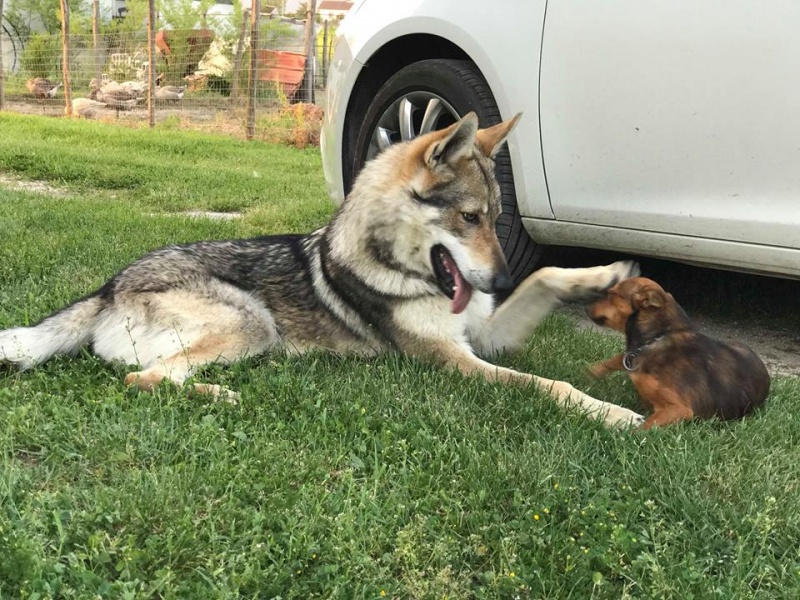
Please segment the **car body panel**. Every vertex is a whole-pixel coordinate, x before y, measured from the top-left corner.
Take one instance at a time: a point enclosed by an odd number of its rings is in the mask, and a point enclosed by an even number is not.
[[[337,203],[343,201],[342,146],[347,105],[364,66],[385,44],[412,34],[436,35],[458,46],[482,70],[504,119],[522,110],[524,118],[509,140],[518,202],[525,226],[537,242],[618,250],[728,268],[800,277],[800,210],[794,197],[800,192],[800,83],[800,36],[793,35],[800,23],[800,4],[782,0],[764,5],[753,0],[690,2],[686,0],[660,0],[642,5],[634,0],[594,3],[566,0],[547,3],[543,1],[505,0],[493,3],[446,0],[389,1],[363,0],[341,24],[331,65],[322,143],[323,162],[329,191]]]
[[[534,238],[544,244],[559,245],[579,245],[583,247],[618,251],[670,259],[691,264],[710,265],[725,269],[752,273],[777,275],[792,278],[799,277],[800,248],[786,248],[698,237],[570,222],[523,218],[524,225]]]
[[[541,112],[544,158],[551,200],[557,220],[785,247],[797,246],[800,239],[800,118],[800,35],[800,3],[792,0],[782,2],[661,0],[644,3],[630,0],[601,3],[561,0],[548,5],[541,76]]]

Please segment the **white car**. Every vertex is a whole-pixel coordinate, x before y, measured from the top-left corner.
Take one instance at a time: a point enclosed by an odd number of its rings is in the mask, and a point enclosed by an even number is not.
[[[537,0],[360,0],[342,22],[331,66],[322,144],[323,162],[330,194],[340,203],[363,164],[389,144],[443,127],[474,109],[485,126],[523,111],[523,118],[508,142],[509,151],[498,157],[497,171],[503,192],[504,215],[497,231],[517,280],[535,266],[542,245],[564,245],[615,250],[745,271],[800,278],[800,34],[800,1],[714,0],[608,0]]]

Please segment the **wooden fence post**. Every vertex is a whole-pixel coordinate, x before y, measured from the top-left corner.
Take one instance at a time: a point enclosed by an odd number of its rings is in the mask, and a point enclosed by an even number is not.
[[[240,34],[236,49],[234,60],[232,83],[230,96],[232,104],[238,102],[240,93],[240,89],[241,68],[242,64],[245,39],[247,35],[248,26],[250,19],[250,13],[249,9],[244,9],[242,15],[242,22],[240,30]]]
[[[323,87],[327,87],[327,70],[329,58],[329,43],[328,39],[329,29],[329,22],[326,16],[323,23],[323,37],[322,60],[321,71],[322,69],[322,83]]]
[[[258,80],[257,76],[259,29],[260,0],[252,0],[252,17],[250,47],[249,83],[248,96],[248,113],[246,138],[251,141],[255,136],[255,110],[257,87]]]
[[[314,103],[314,83],[313,66],[315,58],[315,30],[316,0],[308,0],[306,18],[305,39],[306,61],[304,79],[304,100],[309,103]]]
[[[102,78],[102,71],[100,61],[101,51],[100,53],[99,30],[99,22],[100,18],[99,13],[99,0],[93,0],[92,26],[93,40],[93,57],[95,65],[95,78],[100,82]]]
[[[147,105],[149,126],[152,130],[155,126],[155,71],[156,67],[155,38],[155,0],[148,0],[148,16],[147,20],[148,36],[148,68],[147,72],[148,84]]]
[[[5,99],[5,92],[4,88],[5,80],[4,61],[2,45],[2,36],[0,31],[0,110],[3,110]],[[0,0],[0,28],[2,28],[2,24],[4,7],[4,0]]]
[[[71,117],[73,113],[71,97],[70,72],[69,52],[70,46],[69,35],[70,37],[69,18],[70,14],[68,0],[60,0],[61,9],[62,31],[62,68],[63,84],[65,100],[65,114]]]

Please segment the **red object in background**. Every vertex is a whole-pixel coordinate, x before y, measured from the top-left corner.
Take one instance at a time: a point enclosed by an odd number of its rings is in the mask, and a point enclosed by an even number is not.
[[[293,97],[303,81],[305,73],[305,54],[286,51],[264,50],[258,50],[258,81],[269,81],[281,84],[285,95],[289,98]]]
[[[184,76],[194,73],[200,61],[210,47],[215,38],[215,34],[212,30],[206,29],[197,29],[199,30],[183,31],[177,32],[173,30],[161,30],[156,33],[155,45],[168,63],[172,54],[170,43],[174,43],[179,34],[188,46],[187,54],[185,58],[186,62]]]

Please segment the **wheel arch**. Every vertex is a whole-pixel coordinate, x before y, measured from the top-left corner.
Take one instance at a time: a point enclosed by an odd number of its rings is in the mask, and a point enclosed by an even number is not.
[[[350,93],[343,129],[343,136],[341,148],[341,164],[345,164],[345,158],[352,152],[355,142],[353,122],[359,122],[366,112],[371,100],[386,80],[394,73],[406,66],[419,61],[429,59],[449,59],[470,60],[480,70],[474,59],[455,43],[434,34],[424,33],[414,33],[400,36],[389,41],[369,56],[359,73]],[[343,182],[345,196],[349,191],[352,182],[345,176]]]
[[[369,61],[371,71],[353,87],[348,107],[342,146],[342,181],[345,193],[349,193],[360,163],[367,156],[366,147],[370,136],[364,137],[364,132],[368,132],[382,108],[376,113],[373,107],[381,107],[393,97],[392,85],[408,86],[403,79],[411,69],[442,69],[442,65],[449,65],[434,78],[452,92],[460,86],[468,85],[463,91],[463,97],[469,106],[493,121],[502,117],[492,90],[479,66],[454,45],[447,45],[444,52],[456,52],[450,55],[429,57],[422,52],[408,53],[412,56],[397,52],[397,47],[385,46],[378,62]],[[541,257],[541,247],[533,241],[525,230],[519,214],[511,157],[508,149],[504,149],[496,158],[496,175],[502,191],[503,211],[497,223],[497,233],[515,283],[520,283]],[[352,169],[344,167],[348,157],[355,157]],[[414,71],[415,77],[424,74]]]

